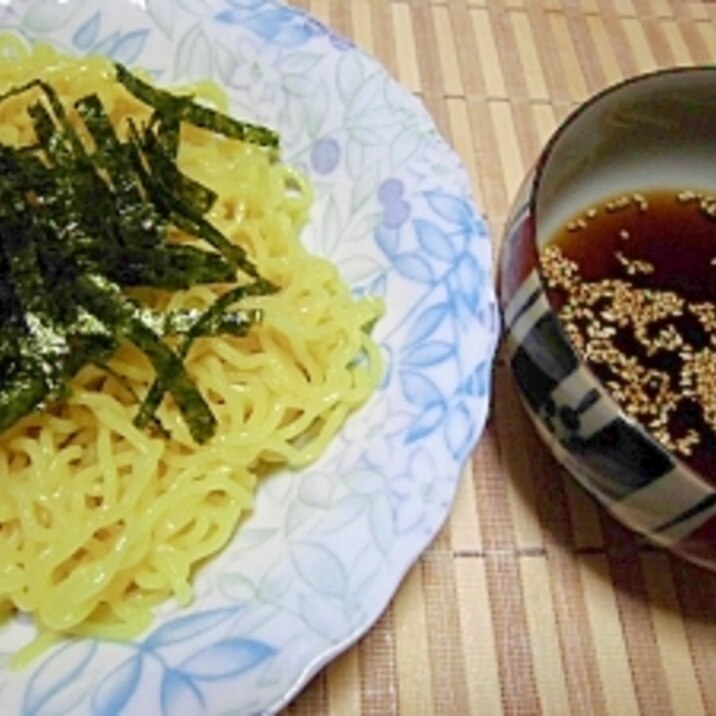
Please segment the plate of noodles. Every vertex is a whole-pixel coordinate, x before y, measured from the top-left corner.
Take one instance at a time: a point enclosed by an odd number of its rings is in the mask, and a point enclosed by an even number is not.
[[[301,10],[268,0],[9,0],[0,4],[0,193],[0,531],[0,694],[4,713],[117,715],[124,712],[175,715],[274,712],[286,705],[317,670],[358,639],[381,615],[404,575],[447,518],[460,473],[484,427],[498,326],[491,277],[491,249],[486,225],[473,203],[467,174],[423,107],[374,60]]]

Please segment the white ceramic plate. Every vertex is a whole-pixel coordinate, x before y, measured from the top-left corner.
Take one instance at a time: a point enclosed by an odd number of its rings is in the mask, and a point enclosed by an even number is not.
[[[384,382],[376,397],[351,419],[321,462],[299,474],[281,474],[260,485],[255,513],[223,554],[200,572],[194,607],[182,610],[167,604],[143,639],[123,644],[76,641],[57,646],[22,673],[0,667],[2,713],[35,716],[47,714],[157,714],[179,716],[273,712],[287,703],[319,668],[363,634],[382,612],[408,568],[433,538],[447,516],[461,469],[484,427],[497,324],[491,277],[491,250],[485,224],[473,206],[466,173],[422,106],[373,60],[303,12],[265,0],[0,0],[0,24],[32,41],[49,42],[75,54],[102,53],[128,65],[148,69],[161,84],[208,77],[228,87],[236,116],[277,126],[283,136],[284,158],[305,170],[314,182],[318,198],[304,239],[311,249],[333,259],[356,291],[384,296],[388,312],[376,330],[388,365]],[[19,618],[0,632],[0,650],[3,661],[33,633],[30,622]]]

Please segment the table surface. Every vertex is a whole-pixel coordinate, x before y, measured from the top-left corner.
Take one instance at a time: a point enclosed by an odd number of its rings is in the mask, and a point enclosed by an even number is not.
[[[577,489],[538,441],[520,406],[505,362],[499,358],[494,371],[493,406],[487,429],[462,477],[460,490],[447,524],[404,581],[383,617],[361,641],[321,672],[287,710],[287,715],[496,714],[649,714],[716,714],[716,578],[637,541]],[[380,60],[403,85],[423,99],[443,134],[451,141],[471,175],[476,200],[491,226],[496,256],[510,201],[548,136],[569,111],[588,96],[625,77],[662,67],[716,62],[716,0],[290,0],[326,22]]]

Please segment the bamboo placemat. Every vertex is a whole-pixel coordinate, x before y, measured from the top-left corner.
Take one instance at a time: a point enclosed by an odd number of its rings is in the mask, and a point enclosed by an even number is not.
[[[382,619],[358,644],[322,671],[286,711],[290,715],[492,714],[649,714],[716,714],[716,578],[637,541],[574,487],[538,441],[519,404],[506,366],[499,359],[495,370],[493,409],[489,425],[465,474],[448,524],[408,575]],[[424,100],[440,129],[461,155],[473,182],[475,196],[492,229],[496,253],[511,198],[551,131],[570,109],[596,91],[627,76],[667,66],[716,62],[716,1],[705,0],[292,0],[376,56],[401,83]]]

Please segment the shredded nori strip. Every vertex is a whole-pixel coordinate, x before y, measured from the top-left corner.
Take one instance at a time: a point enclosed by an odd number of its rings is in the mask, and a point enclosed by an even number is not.
[[[225,324],[228,309],[244,298],[251,295],[264,295],[272,292],[276,289],[265,280],[261,279],[253,284],[245,286],[240,286],[224,294],[191,325],[177,351],[182,359],[186,356],[195,339],[200,336],[213,335],[220,331]],[[136,421],[138,426],[143,427],[147,425],[157,410],[163,394],[167,388],[165,379],[161,374],[152,386],[140,408]],[[227,331],[236,335],[241,335],[246,329],[242,321],[239,321],[233,330]],[[260,313],[253,317],[254,322],[260,320]]]
[[[136,97],[147,104],[152,106],[161,114],[198,127],[204,128],[228,138],[237,139],[273,149],[279,148],[279,139],[277,133],[265,127],[238,121],[211,108],[198,104],[189,96],[179,96],[153,86],[142,80],[118,63],[116,67],[118,80]]]
[[[81,98],[71,107],[65,107],[53,87],[36,79],[0,95],[0,103],[28,92],[28,112],[35,134],[35,143],[17,148],[0,144],[0,433],[26,414],[68,394],[72,378],[87,363],[104,366],[122,341],[130,341],[146,355],[155,370],[156,379],[142,400],[135,421],[139,426],[159,425],[155,414],[166,393],[171,395],[195,440],[200,443],[212,438],[217,420],[183,364],[191,346],[199,336],[244,335],[261,319],[261,310],[240,308],[244,297],[269,294],[276,288],[260,274],[243,249],[224,236],[206,217],[217,197],[213,191],[185,174],[178,165],[182,124],[191,124],[228,139],[254,143],[275,152],[279,137],[268,128],[240,122],[184,96],[177,96],[152,86],[117,64],[116,79],[133,95],[152,109],[151,119],[140,128],[128,120],[124,141],[95,93]],[[233,284],[208,309],[158,312],[123,291],[138,286],[173,292],[198,284]],[[191,244],[171,240],[177,229],[195,239]]]

